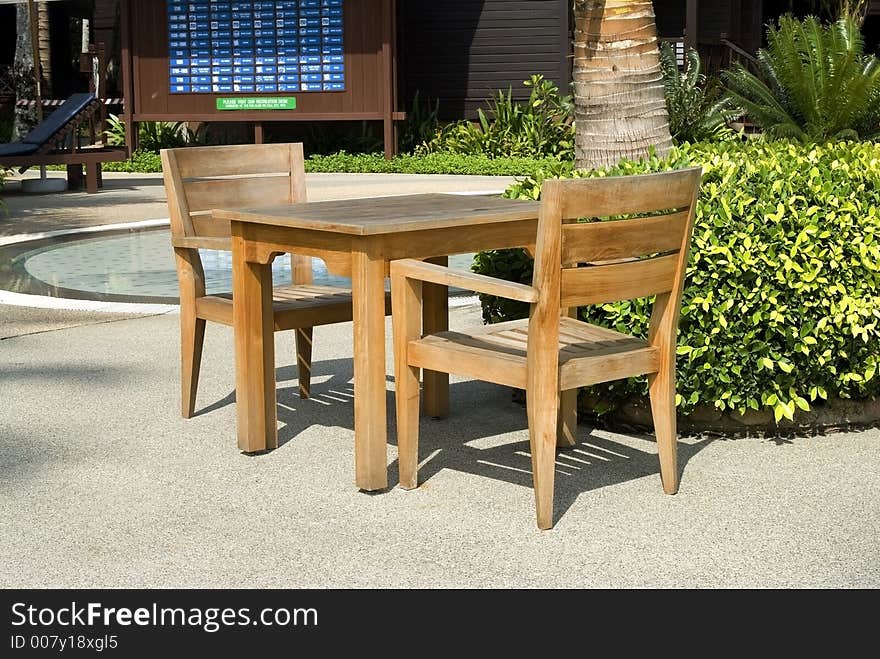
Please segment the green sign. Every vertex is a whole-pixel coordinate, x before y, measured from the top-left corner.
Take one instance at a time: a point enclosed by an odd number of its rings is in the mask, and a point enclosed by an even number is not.
[[[216,99],[216,106],[217,110],[226,111],[281,110],[296,110],[296,97],[222,97]]]

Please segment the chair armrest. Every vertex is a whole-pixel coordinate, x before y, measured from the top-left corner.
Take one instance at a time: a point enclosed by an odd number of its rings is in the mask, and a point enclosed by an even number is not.
[[[539,291],[531,286],[507,281],[474,273],[450,269],[446,267],[410,259],[392,261],[390,266],[392,278],[397,277],[404,277],[444,285],[451,285],[485,294],[498,296],[513,300],[529,303],[534,303],[538,301]]]
[[[231,238],[215,237],[181,236],[172,236],[172,247],[186,248],[207,249],[223,251],[232,251]]]

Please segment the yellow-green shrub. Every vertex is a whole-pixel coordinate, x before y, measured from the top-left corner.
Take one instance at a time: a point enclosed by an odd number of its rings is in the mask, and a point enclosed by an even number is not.
[[[777,421],[828,397],[867,398],[880,394],[880,216],[880,145],[873,143],[840,143],[806,146],[784,142],[735,143],[683,145],[664,160],[654,159],[639,163],[625,162],[605,172],[574,172],[562,164],[519,182],[508,191],[508,196],[537,199],[541,181],[548,176],[604,176],[658,171],[699,164],[704,170],[678,340],[678,402],[685,413],[699,403],[712,403],[722,410],[773,409]],[[646,332],[651,300],[635,300],[581,309],[581,316],[591,322],[642,335]],[[480,253],[475,260],[475,271],[518,281],[531,281],[531,263],[521,250]],[[526,307],[483,295],[483,318],[489,323],[525,315]],[[594,391],[611,407],[631,394],[645,391],[644,378],[601,386]]]

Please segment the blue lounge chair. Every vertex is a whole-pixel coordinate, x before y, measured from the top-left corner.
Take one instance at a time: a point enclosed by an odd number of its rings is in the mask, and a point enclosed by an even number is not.
[[[126,150],[118,148],[78,147],[75,132],[78,125],[93,115],[102,105],[93,93],[78,93],[71,96],[49,115],[20,141],[0,145],[0,165],[19,168],[22,173],[29,167],[37,165],[58,164],[68,164],[68,179],[82,165],[86,165],[86,186],[88,192],[96,192],[101,182],[101,162],[124,160],[127,156]]]

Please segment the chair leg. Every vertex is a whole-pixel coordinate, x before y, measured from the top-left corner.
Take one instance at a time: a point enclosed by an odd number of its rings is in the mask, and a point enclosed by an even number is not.
[[[408,364],[408,346],[411,341],[418,339],[421,334],[423,308],[422,283],[396,274],[392,263],[393,342],[394,348],[395,392],[398,450],[399,482],[402,489],[415,489],[418,484],[418,449],[420,394],[420,369]]]
[[[674,494],[678,491],[677,438],[675,396],[675,369],[667,366],[657,373],[649,376],[649,391],[656,438],[658,446],[663,491],[668,494]]]
[[[577,430],[577,402],[579,389],[575,388],[565,391],[560,391],[559,398],[559,407],[557,427],[557,446],[561,448],[571,448],[576,446]],[[560,309],[562,317],[578,318],[578,307]]]
[[[577,445],[577,403],[578,389],[573,389],[560,392],[557,428],[557,446],[561,448],[571,448]]]
[[[399,480],[402,489],[415,489],[418,485],[418,449],[419,427],[420,389],[420,369],[406,365],[395,365],[395,392],[397,424]]]
[[[193,310],[182,305],[180,313],[181,343],[181,413],[184,418],[191,418],[194,413],[206,323],[205,319],[197,318]]]
[[[538,528],[543,530],[553,528],[553,508],[557,431],[557,413],[555,395],[553,400],[546,400],[530,391],[527,395],[527,403],[529,422],[530,444]]]
[[[310,395],[311,361],[312,353],[313,328],[308,327],[296,329],[296,347],[298,370],[299,391],[301,399],[308,399]]]

